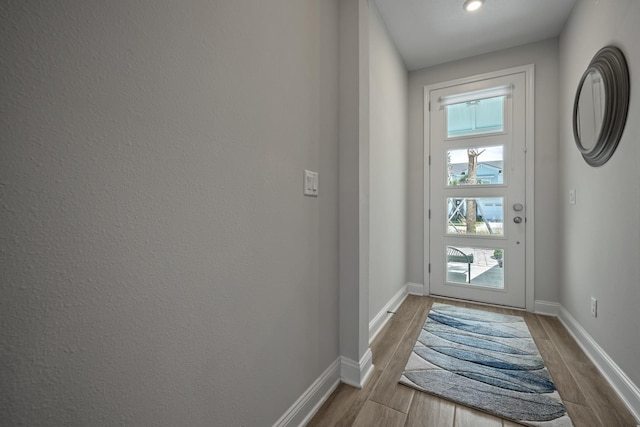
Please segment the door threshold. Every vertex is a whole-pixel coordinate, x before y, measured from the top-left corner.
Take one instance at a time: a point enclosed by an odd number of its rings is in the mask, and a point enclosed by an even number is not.
[[[432,297],[447,300],[466,303],[472,303],[478,305],[499,308],[504,308],[513,310],[527,312],[526,308],[495,304],[471,300],[442,296],[434,294],[430,294],[429,297]]]

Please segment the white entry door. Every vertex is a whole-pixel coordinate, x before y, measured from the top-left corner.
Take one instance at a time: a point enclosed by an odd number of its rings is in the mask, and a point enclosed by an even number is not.
[[[504,76],[430,90],[425,94],[430,106],[428,111],[429,167],[429,274],[430,294],[521,308],[525,308],[525,224],[527,207],[525,203],[526,130],[525,73],[521,72]]]

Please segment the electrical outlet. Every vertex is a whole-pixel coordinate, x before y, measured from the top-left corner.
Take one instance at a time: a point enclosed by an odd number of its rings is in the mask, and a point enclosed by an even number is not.
[[[593,317],[597,317],[597,300],[595,297],[591,297],[591,313]]]

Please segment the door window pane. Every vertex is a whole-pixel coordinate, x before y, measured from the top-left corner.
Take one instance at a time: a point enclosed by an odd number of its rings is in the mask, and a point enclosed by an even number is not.
[[[505,95],[491,98],[460,103],[446,106],[447,138],[452,138],[464,136],[480,135],[490,133],[504,132],[504,105]]]
[[[495,185],[504,183],[503,174],[503,166],[504,162],[503,145],[498,146],[484,147],[477,147],[461,149],[453,149],[447,151],[447,186],[470,185]]]
[[[447,198],[447,234],[464,235],[473,235],[504,236],[504,213],[504,199],[500,197],[463,198],[457,197],[455,198]]]
[[[448,283],[464,284],[472,286],[480,286],[498,289],[504,289],[504,250],[495,248],[482,248],[460,247],[446,246],[446,279]]]

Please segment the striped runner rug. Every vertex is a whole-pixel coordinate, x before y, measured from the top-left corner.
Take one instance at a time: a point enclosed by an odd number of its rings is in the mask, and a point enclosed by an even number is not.
[[[557,427],[573,426],[570,419],[548,371],[523,318],[507,315],[438,303],[434,303],[423,326],[400,380],[404,384],[425,392],[525,425]]]

